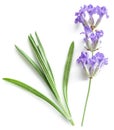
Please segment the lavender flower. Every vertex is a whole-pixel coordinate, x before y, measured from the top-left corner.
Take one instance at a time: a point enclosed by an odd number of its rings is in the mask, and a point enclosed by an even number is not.
[[[97,6],[96,9],[96,11],[95,12],[100,16],[98,17],[103,17],[105,14],[107,18],[109,17],[107,13],[107,10],[105,6],[99,7],[101,6]]]
[[[102,30],[98,30],[100,31],[96,30],[94,33],[93,31],[91,32],[88,31],[88,33],[86,30],[85,35],[84,41],[86,44],[86,46],[85,46],[87,50],[91,51],[92,52],[98,49],[99,47],[98,46],[100,42],[99,40],[103,35],[104,34]]]
[[[107,13],[107,10],[105,6],[99,7],[101,6],[98,6],[94,7],[94,6],[90,4],[89,6],[85,5],[79,10],[80,11],[75,13],[76,18],[75,21],[76,24],[79,23],[83,24],[84,32],[80,33],[85,35],[84,39],[83,39],[85,43],[85,48],[91,52],[92,57],[90,57],[88,52],[82,52],[80,57],[77,60],[77,62],[82,64],[82,66],[86,73],[89,79],[88,91],[87,94],[84,109],[82,119],[81,126],[83,126],[84,119],[87,105],[89,95],[90,91],[91,81],[93,77],[97,72],[97,71],[101,69],[101,67],[108,64],[108,58],[105,58],[103,53],[98,52],[94,55],[93,56],[93,52],[99,49],[99,43],[101,43],[100,39],[103,35],[104,34],[102,30],[96,30],[94,29],[98,26],[102,19],[105,14],[107,18],[109,17]]]
[[[81,8],[78,13],[77,11],[75,14],[76,18],[75,21],[76,25],[77,23],[81,23],[84,27],[87,26],[91,27],[93,30],[97,25],[98,27],[98,25],[100,22],[103,16],[106,15],[107,19],[109,17],[107,11],[106,7],[104,6],[101,7],[99,6],[94,7],[94,6],[90,4],[91,5],[86,6],[88,5],[85,5],[82,7]],[[95,21],[94,19],[94,15],[98,15],[98,19]]]
[[[77,62],[82,64],[83,68],[89,63],[89,56],[87,52],[81,52],[81,56],[77,59]]]
[[[109,17],[107,11],[106,7],[104,6],[101,7],[97,6],[96,9],[96,14],[100,15],[99,16],[99,17],[96,22],[95,26],[98,26],[99,22],[100,23],[103,16],[106,15],[107,19]]]
[[[81,55],[77,60],[78,63],[81,63],[86,73],[89,78],[92,78],[101,67],[108,64],[108,58],[105,58],[103,53],[98,52],[93,56],[90,58],[89,59],[89,54],[86,52],[82,52]]]
[[[86,14],[85,13],[87,9],[85,8],[87,8],[85,4],[83,8],[82,6],[81,8],[78,13],[77,11],[75,14],[75,16],[77,16],[76,20],[75,18],[75,23],[79,23],[78,22],[83,24],[85,27],[87,25],[87,21],[85,19]]]

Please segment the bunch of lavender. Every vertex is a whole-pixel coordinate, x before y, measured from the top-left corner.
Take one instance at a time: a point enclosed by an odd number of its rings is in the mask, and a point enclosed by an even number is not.
[[[108,59],[106,58],[105,57],[103,53],[98,52],[94,54],[95,51],[99,50],[99,46],[101,42],[100,40],[104,33],[103,34],[103,30],[99,30],[95,28],[100,24],[100,23],[104,15],[105,17],[105,14],[107,18],[109,17],[107,13],[107,10],[105,6],[99,7],[101,6],[98,6],[94,7],[94,6],[90,4],[91,5],[85,5],[79,10],[80,11],[75,13],[76,18],[75,20],[75,24],[79,23],[82,24],[84,31],[80,34],[84,34],[84,38],[83,40],[85,44],[84,46],[86,50],[87,51],[81,52],[81,55],[77,60],[78,63],[82,63],[81,64],[87,75],[89,79],[89,85],[86,99],[83,113],[81,125],[82,127],[83,125],[84,120],[87,104],[90,91],[91,81],[92,79],[95,75],[102,67],[103,66],[108,64]],[[91,56],[90,54],[91,52]]]

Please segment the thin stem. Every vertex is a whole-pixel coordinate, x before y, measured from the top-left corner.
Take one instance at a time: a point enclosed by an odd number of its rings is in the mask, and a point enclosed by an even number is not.
[[[67,112],[68,112],[69,116],[71,119],[69,120],[72,125],[75,125],[73,121],[72,117],[68,104],[69,103],[65,100]]]
[[[72,119],[69,120],[71,124],[72,125],[74,126],[75,125],[73,120]]]
[[[81,126],[83,126],[84,119],[86,110],[88,99],[90,91],[91,82],[92,78],[90,78],[89,81],[88,91],[85,104],[84,109],[83,115],[82,118]]]
[[[92,55],[93,57],[93,53],[94,53],[92,50]]]
[[[58,102],[58,103],[61,108],[63,112],[66,116],[66,119],[73,125],[75,125],[71,116],[71,114],[67,113],[66,109],[65,109],[63,104],[62,103],[60,98]]]
[[[68,102],[66,102],[66,107],[69,114],[71,117],[71,113],[68,105]]]

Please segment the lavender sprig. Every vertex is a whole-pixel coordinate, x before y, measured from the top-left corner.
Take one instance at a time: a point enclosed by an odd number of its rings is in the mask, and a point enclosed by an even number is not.
[[[101,42],[100,40],[102,36],[103,38],[104,33],[103,30],[95,30],[96,28],[100,23],[104,15],[106,15],[107,19],[109,17],[107,11],[106,7],[105,6],[99,7],[101,6],[94,6],[90,4],[91,5],[85,5],[82,7],[81,7],[79,11],[75,13],[76,18],[75,20],[75,24],[79,24],[78,23],[82,24],[84,30],[85,31],[80,34],[84,34],[84,36],[83,40],[85,43],[86,52],[81,52],[81,56],[77,59],[77,63],[81,64],[87,75],[89,79],[89,83],[88,90],[85,103],[82,119],[81,124],[81,126],[83,126],[84,120],[87,104],[90,91],[91,81],[92,79],[95,75],[102,67],[103,66],[108,64],[108,58],[105,58],[104,54],[99,52],[98,52],[95,54],[93,54],[93,52],[98,50],[99,49],[99,45]],[[87,51],[91,52],[91,55],[90,57],[89,53]],[[97,20],[96,18],[95,16],[97,16]]]

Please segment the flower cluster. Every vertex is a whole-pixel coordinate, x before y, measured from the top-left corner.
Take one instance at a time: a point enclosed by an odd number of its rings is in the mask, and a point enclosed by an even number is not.
[[[78,13],[77,11],[75,14],[76,17],[75,22],[76,23],[81,23],[84,27],[87,26],[91,26],[93,30],[98,24],[99,24],[104,15],[106,15],[107,19],[109,17],[107,13],[107,10],[105,6],[99,7],[101,6],[98,6],[94,7],[94,6],[90,4],[91,5],[86,6],[88,5],[85,5],[82,7],[81,8]],[[97,15],[98,16],[96,20],[95,21],[94,16]],[[88,20],[87,18],[88,16]]]
[[[85,35],[84,40],[86,49],[91,51],[92,52],[98,50],[99,48],[100,41],[99,40],[103,35],[104,34],[102,30],[98,30],[100,31],[96,30],[95,32],[92,31],[88,33],[89,32],[85,32]]]
[[[82,64],[82,65],[85,70],[85,71],[90,79],[91,78],[96,74],[96,73],[103,65],[107,65],[108,63],[108,59],[104,57],[104,54],[99,52],[98,52],[93,56],[90,58],[87,52],[82,52],[81,55],[77,60],[77,62]]]
[[[93,56],[93,52],[99,49],[99,46],[101,42],[100,40],[102,36],[103,38],[104,33],[103,30],[96,30],[97,25],[98,26],[102,19],[105,14],[107,18],[109,17],[107,13],[107,10],[105,6],[99,7],[101,6],[98,6],[94,7],[94,6],[90,4],[91,5],[85,5],[79,10],[80,11],[75,13],[76,18],[75,21],[76,25],[77,23],[81,23],[83,26],[84,30],[85,31],[80,34],[84,34],[83,42],[84,40],[86,50],[91,52],[92,54],[92,56],[90,57],[88,52],[82,52],[80,57],[77,60],[77,62],[82,64],[83,68],[84,68],[86,73],[87,73],[88,77],[90,77],[92,78],[96,73],[103,65],[107,65],[108,63],[108,59],[103,56],[105,55],[99,52],[98,52],[94,55]]]

